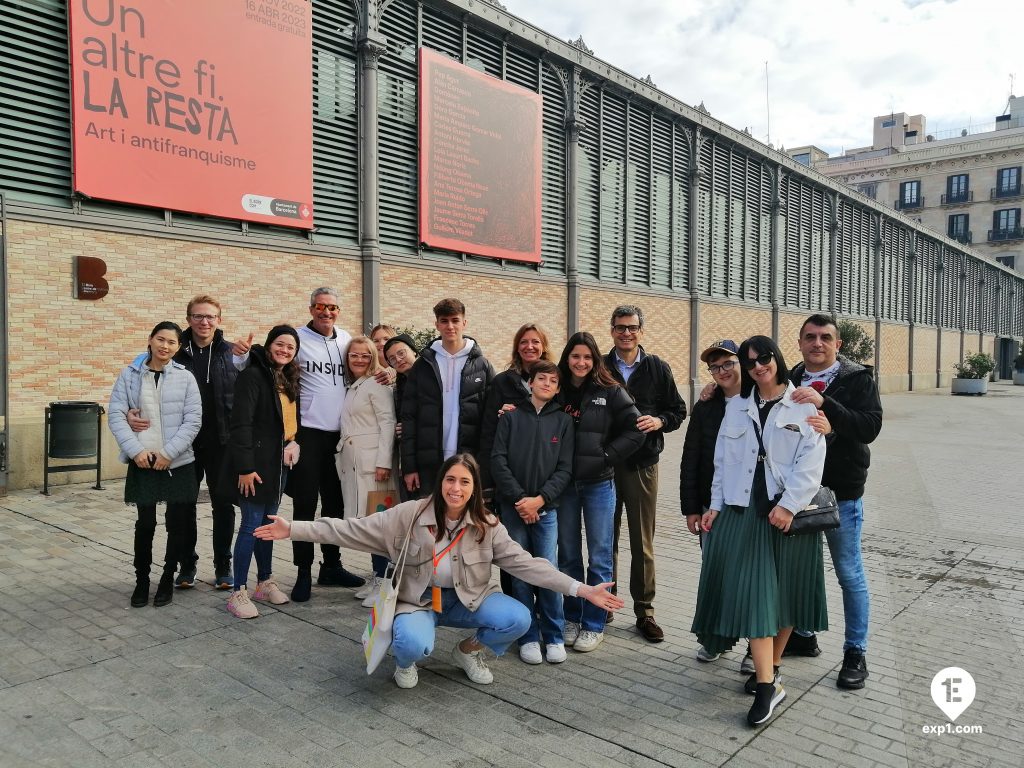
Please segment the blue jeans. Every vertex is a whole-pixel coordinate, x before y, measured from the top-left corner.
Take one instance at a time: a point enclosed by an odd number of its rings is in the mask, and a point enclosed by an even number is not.
[[[442,589],[442,613],[436,613],[432,610],[422,610],[396,615],[393,626],[392,652],[399,667],[406,668],[430,655],[433,649],[436,626],[445,626],[463,628],[477,628],[476,640],[499,656],[505,652],[511,643],[521,636],[530,627],[531,619],[529,610],[518,601],[499,592],[493,593],[483,600],[477,611],[471,611],[460,602],[454,589]]]
[[[238,590],[246,586],[248,573],[254,553],[257,564],[258,581],[264,581],[272,575],[272,562],[273,542],[268,540],[257,540],[253,534],[256,527],[270,522],[266,515],[277,515],[279,504],[261,504],[242,498],[240,502],[241,512],[241,522],[235,542],[233,563],[234,581],[234,589]]]
[[[861,535],[863,520],[863,501],[859,498],[839,501],[840,528],[825,533],[836,574],[842,591],[844,607],[845,627],[844,651],[854,648],[866,654],[869,616],[869,595],[861,553]]]
[[[593,585],[612,581],[615,492],[613,479],[588,483],[572,482],[563,495],[558,507],[558,565],[562,572],[578,581]],[[581,624],[582,630],[603,632],[607,614],[605,610],[577,597],[565,596],[564,601],[564,620]],[[584,579],[582,544],[582,528],[585,528],[589,561]]]
[[[509,574],[509,595],[520,601],[534,617],[529,629],[519,640],[519,645],[540,641],[542,637],[545,643],[561,644],[563,640],[564,621],[561,594],[551,590],[533,586]],[[512,539],[532,555],[546,559],[553,565],[557,563],[558,515],[557,510],[553,508],[542,510],[543,514],[535,524],[525,524],[511,503],[500,501],[501,519]]]

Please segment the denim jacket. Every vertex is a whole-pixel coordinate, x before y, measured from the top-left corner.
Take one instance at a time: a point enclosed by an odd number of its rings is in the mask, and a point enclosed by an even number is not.
[[[795,387],[790,383],[781,401],[772,408],[766,420],[762,436],[767,456],[765,478],[769,498],[782,494],[779,505],[794,513],[806,507],[820,486],[823,471],[826,448],[824,438],[806,422],[807,417],[816,414],[816,409],[810,404],[797,404],[790,399]],[[728,402],[717,440],[714,459],[715,467],[710,509],[721,510],[724,504],[746,507],[749,501],[759,447],[755,426],[759,427],[756,391],[749,398],[736,397]]]

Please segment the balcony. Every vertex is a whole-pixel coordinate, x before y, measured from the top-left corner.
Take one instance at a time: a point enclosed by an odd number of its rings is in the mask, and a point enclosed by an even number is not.
[[[988,242],[991,243],[1024,239],[1024,228],[1017,226],[1018,227],[990,230],[988,232]]]
[[[990,200],[1000,200],[1024,196],[1024,192],[1019,184],[1012,187],[1000,187],[992,188],[990,194]]]
[[[962,244],[969,245],[972,243],[972,232],[968,231],[966,232],[961,232],[948,235],[951,239],[958,242]]]
[[[941,195],[940,205],[945,206],[968,204],[973,202],[974,198],[973,190]]]
[[[908,210],[916,210],[922,208],[924,205],[924,197],[909,201],[900,199],[899,199],[894,202],[894,208],[905,211]]]

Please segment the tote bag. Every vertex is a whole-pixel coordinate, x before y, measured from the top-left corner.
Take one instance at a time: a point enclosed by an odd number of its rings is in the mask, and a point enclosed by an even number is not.
[[[402,549],[396,562],[389,564],[379,592],[371,608],[366,626],[361,638],[365,657],[367,675],[372,674],[383,659],[391,645],[393,636],[393,626],[399,589],[401,584],[413,522],[419,517],[422,508],[412,516]]]

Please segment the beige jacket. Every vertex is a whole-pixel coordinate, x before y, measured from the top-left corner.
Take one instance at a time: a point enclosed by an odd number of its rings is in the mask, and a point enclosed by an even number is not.
[[[290,527],[292,540],[326,543],[350,549],[386,555],[394,561],[401,551],[410,522],[414,519],[403,578],[399,590],[396,614],[431,608],[430,590],[434,537],[429,529],[435,523],[432,502],[428,499],[404,502],[388,510],[358,519],[321,518],[315,521],[293,521]],[[463,605],[472,611],[478,610],[484,599],[500,589],[490,581],[492,564],[531,584],[568,595],[576,592],[580,584],[542,558],[533,557],[511,539],[503,524],[487,527],[483,540],[478,542],[476,533],[472,528],[463,535],[450,554],[456,593]]]
[[[371,377],[364,377],[351,384],[346,393],[340,423],[340,439],[337,447],[336,464],[342,489],[345,514],[363,517],[366,513],[365,507],[368,492],[393,490],[397,487],[395,479],[378,484],[375,479],[376,467],[392,469],[393,448],[396,418],[392,388],[379,384]]]

